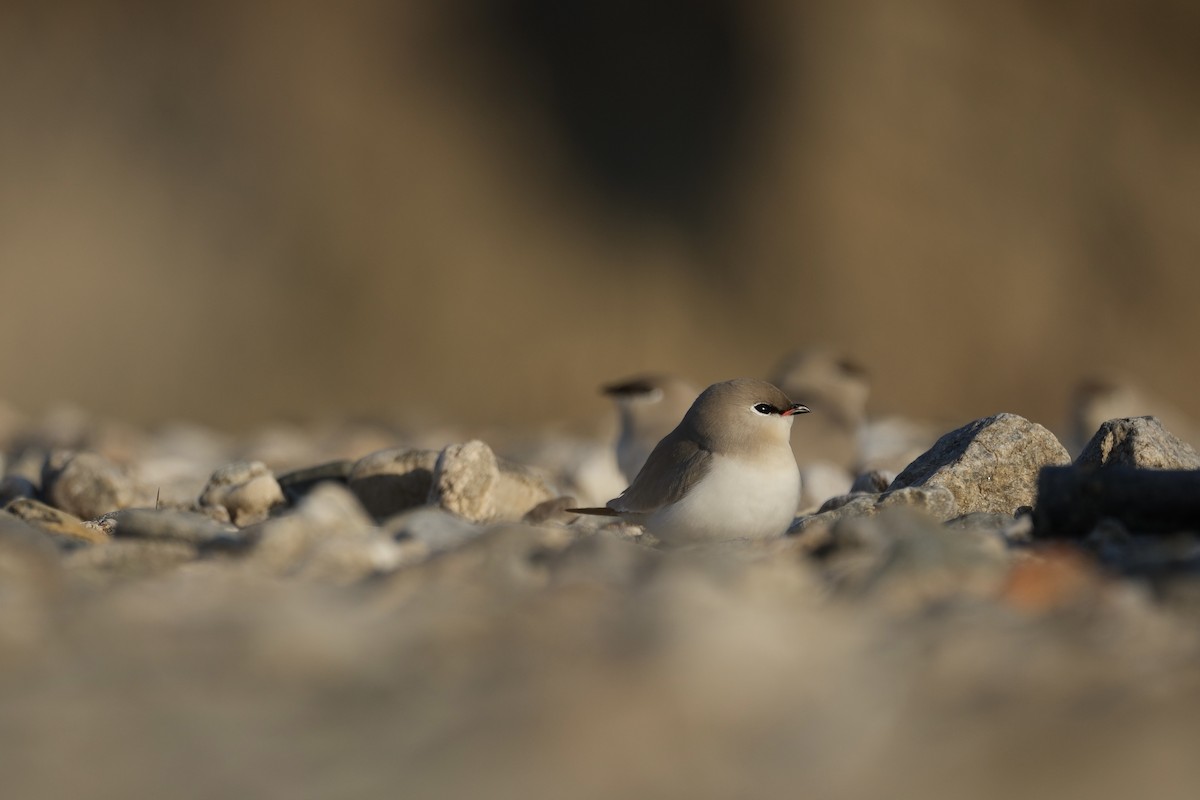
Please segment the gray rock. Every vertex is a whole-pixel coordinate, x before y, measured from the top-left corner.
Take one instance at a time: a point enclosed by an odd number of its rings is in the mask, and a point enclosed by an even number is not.
[[[247,558],[248,564],[271,574],[337,583],[351,583],[373,574],[391,570],[402,564],[411,551],[380,532],[352,492],[336,483],[324,483],[315,487],[294,510],[276,517],[245,533],[257,541]]]
[[[137,499],[136,485],[127,472],[97,453],[84,452],[54,451],[47,459],[43,468],[42,483],[44,494],[51,505],[83,519],[94,519],[108,512],[133,505]]]
[[[314,487],[322,482],[333,482],[347,485],[355,462],[347,459],[343,459],[291,471],[277,477],[277,479],[288,502],[294,505]]]
[[[1039,471],[1044,467],[1070,463],[1067,452],[1060,442],[1044,427],[1013,414],[1000,414],[978,420],[941,437],[932,448],[913,462],[897,476],[888,493],[908,487],[943,487],[953,493],[956,514],[976,512],[1014,513],[1020,506],[1031,506],[1034,502]]]
[[[1167,431],[1155,417],[1144,416],[1131,418],[1111,419],[1103,423],[1076,459],[1075,466],[1100,468],[1114,466],[1156,469],[1200,469],[1200,457],[1192,447]]]
[[[60,545],[69,547],[87,544],[99,544],[109,542],[109,537],[101,530],[85,525],[82,520],[68,513],[30,498],[19,498],[9,503],[5,509],[10,514],[51,535]]]
[[[789,534],[797,534],[816,526],[828,526],[842,519],[857,516],[873,516],[878,510],[879,495],[864,494],[831,499],[827,504],[830,508],[823,506],[821,511],[815,514],[806,515],[796,518],[789,529]]]
[[[217,522],[202,514],[178,510],[137,508],[121,510],[108,515],[106,522],[110,523],[112,536],[122,539],[130,538],[158,540],[171,540],[189,543],[200,547],[233,544],[240,538],[238,529],[234,526]]]
[[[434,553],[452,549],[482,534],[485,528],[437,507],[427,506],[408,510],[385,521],[383,528],[384,533],[398,540],[410,539],[419,542],[427,548],[430,553]]]
[[[355,462],[348,476],[348,485],[366,510],[377,520],[382,520],[401,512],[425,504],[431,490],[433,473],[438,456],[437,451],[403,448],[394,448],[369,454]]]
[[[819,513],[798,518],[790,528],[788,534],[796,539],[801,550],[813,553],[826,551],[834,545],[834,529],[847,520],[874,517],[882,513],[895,513],[899,510],[918,512],[936,519],[947,519],[955,516],[955,499],[948,489],[938,486],[925,487],[910,487],[883,494],[865,494],[849,495],[833,498],[824,505]]]
[[[937,485],[911,486],[892,490],[882,494],[878,498],[877,509],[881,511],[890,508],[907,508],[921,511],[937,519],[944,520],[952,518],[957,515],[957,503],[954,495],[947,487]]]
[[[873,597],[895,610],[906,611],[961,595],[990,597],[1000,589],[1009,562],[1002,542],[995,536],[971,530],[948,530],[930,515],[905,509],[890,509],[876,516],[845,519],[832,530],[832,545],[821,562],[822,573],[839,592],[852,597]]]
[[[114,580],[144,578],[170,571],[185,563],[195,560],[198,554],[197,547],[185,542],[164,540],[128,539],[112,541],[104,546],[78,549],[64,556],[63,565],[68,574],[87,582],[108,583]]]
[[[285,499],[281,487],[269,469],[261,462],[234,462],[216,470],[210,478],[199,498],[200,506],[217,506],[225,508],[234,524],[243,527],[266,519],[272,510],[285,504]]]

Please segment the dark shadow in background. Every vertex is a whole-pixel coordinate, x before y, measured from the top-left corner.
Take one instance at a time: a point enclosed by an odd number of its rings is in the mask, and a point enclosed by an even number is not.
[[[747,138],[763,78],[746,25],[751,8],[732,0],[503,0],[493,7],[495,36],[529,74],[530,85],[544,88],[541,98],[588,185],[620,213],[654,217],[680,229],[691,238],[707,238],[718,223],[730,171]]]

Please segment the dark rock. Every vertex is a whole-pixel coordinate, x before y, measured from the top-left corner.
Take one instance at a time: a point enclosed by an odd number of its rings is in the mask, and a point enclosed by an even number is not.
[[[402,448],[394,448],[369,454],[355,462],[348,476],[348,485],[365,509],[377,520],[382,520],[401,512],[425,504],[431,489],[433,472],[438,456],[437,451]]]
[[[1102,424],[1075,461],[1075,466],[1103,468],[1118,466],[1152,469],[1185,470],[1200,469],[1200,457],[1193,448],[1166,430],[1155,417],[1139,417],[1108,420]]]
[[[35,483],[20,475],[6,475],[0,482],[0,509],[17,498],[36,498],[38,489]]]
[[[1044,468],[1039,479],[1037,504],[1034,510],[1034,533],[1039,538],[1079,538],[1087,536],[1103,518],[1115,519],[1132,532],[1146,534],[1172,534],[1184,531],[1200,531],[1200,470],[1137,469],[1125,466],[1111,466],[1100,468],[1071,467]]]
[[[277,479],[289,504],[295,505],[314,487],[323,482],[331,482],[348,485],[355,461],[343,459],[296,470],[280,475]]]
[[[953,494],[956,514],[976,512],[1013,513],[1019,506],[1032,504],[1036,495],[1038,472],[1042,467],[1067,464],[1071,461],[1063,445],[1044,427],[1013,414],[1000,414],[978,420],[941,437],[932,448],[905,468],[892,483],[888,493],[914,486],[946,488]]]

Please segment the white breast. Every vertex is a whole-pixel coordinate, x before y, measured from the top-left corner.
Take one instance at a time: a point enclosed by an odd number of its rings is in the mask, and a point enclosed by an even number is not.
[[[753,463],[727,456],[716,456],[709,472],[682,500],[651,515],[644,521],[645,529],[668,544],[677,544],[745,538],[768,538],[782,535],[793,520],[799,500],[800,476],[790,449],[785,449],[778,458],[756,459]]]

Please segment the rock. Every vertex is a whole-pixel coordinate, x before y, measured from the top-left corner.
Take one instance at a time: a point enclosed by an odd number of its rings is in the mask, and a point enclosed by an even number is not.
[[[23,476],[15,475],[6,475],[0,482],[0,508],[6,506],[16,498],[35,498],[37,494],[37,487],[33,482]]]
[[[182,541],[200,547],[217,547],[232,546],[240,540],[238,529],[231,525],[219,523],[202,514],[177,510],[136,508],[121,510],[108,515],[105,521],[111,524],[111,532],[114,537],[122,539],[132,538],[141,539]]]
[[[1003,583],[1008,564],[1003,543],[993,536],[968,530],[948,530],[933,517],[906,509],[888,509],[876,516],[847,519],[834,526],[831,546],[820,562],[823,573],[839,592],[852,597],[875,597],[894,610],[907,611],[960,595],[987,597],[995,594]]]
[[[56,542],[65,547],[73,547],[85,544],[99,544],[109,542],[109,537],[99,530],[86,526],[83,521],[68,513],[29,498],[18,498],[7,505],[5,510],[16,517],[51,535]]]
[[[558,494],[540,473],[523,465],[503,459],[498,459],[499,477],[493,487],[494,520],[503,521],[520,521],[540,505],[556,499]]]
[[[957,505],[953,493],[944,486],[933,485],[929,486],[911,486],[893,490],[880,495],[877,502],[877,510],[882,511],[889,508],[906,508],[921,511],[939,520],[949,519],[957,515]]]
[[[137,501],[136,485],[125,471],[99,454],[87,452],[54,451],[47,459],[43,468],[42,483],[44,494],[51,505],[83,519],[94,519],[105,513],[132,505]]]
[[[1070,460],[1066,450],[1048,429],[1014,414],[1000,414],[978,420],[941,437],[932,448],[913,462],[898,475],[885,495],[909,487],[943,487],[953,493],[956,514],[976,512],[1013,513],[1021,506],[1033,504],[1036,496],[1038,473],[1043,467],[1067,464]]]
[[[550,564],[553,583],[560,584],[591,583],[607,586],[629,587],[642,582],[660,565],[665,557],[661,552],[635,543],[609,530],[601,530],[585,536],[581,536],[552,558]]]
[[[452,549],[482,534],[485,528],[439,508],[427,506],[408,510],[385,521],[383,531],[396,540],[410,539],[419,542],[427,548],[430,553],[434,553]]]
[[[38,644],[53,626],[48,625],[50,602],[57,598],[63,582],[59,550],[47,535],[7,513],[0,511],[0,666],[7,665],[20,647]]]
[[[859,474],[853,481],[849,490],[850,494],[861,493],[880,493],[886,490],[896,476],[892,471],[876,469]]]
[[[278,477],[278,481],[289,504],[295,505],[302,498],[315,486],[323,482],[332,482],[347,485],[355,462],[347,459],[342,459],[292,471]]]
[[[1200,531],[1200,471],[1145,469],[1117,465],[1100,468],[1078,466],[1045,468],[1039,476],[1037,505],[1034,509],[1034,534],[1039,538],[1080,538],[1088,535],[1100,521],[1107,518],[1117,521],[1130,531],[1143,534],[1169,535],[1184,531]]]
[[[955,502],[953,494],[944,487],[933,486],[929,487],[909,487],[882,494],[868,494],[846,495],[832,498],[823,505],[818,513],[797,518],[789,529],[789,534],[799,534],[815,527],[828,527],[845,519],[856,517],[871,517],[887,509],[906,508],[924,512],[939,519],[945,519],[955,516]]]
[[[169,571],[196,558],[198,553],[196,547],[185,542],[165,540],[127,539],[114,540],[103,546],[75,550],[64,556],[63,565],[68,574],[88,582],[107,583],[117,579],[128,579],[149,577]]]
[[[484,442],[474,440],[461,444],[451,445],[442,450],[438,457],[428,498],[429,502],[472,522],[488,522],[496,515],[492,488],[499,480],[499,467],[494,453]]]
[[[285,504],[285,499],[280,485],[268,468],[262,462],[235,462],[219,469],[212,474],[199,499],[201,506],[219,506],[226,509],[233,523],[241,527],[265,520],[274,509]]]
[[[366,510],[377,520],[383,520],[405,510],[426,504],[432,484],[433,472],[438,456],[437,451],[403,448],[395,448],[368,454],[354,463],[348,476],[348,485]]]
[[[339,583],[350,583],[379,572],[389,571],[400,565],[411,550],[400,546],[388,536],[380,533],[353,493],[339,484],[326,482],[316,486],[293,511],[280,515],[245,533],[257,542],[246,559],[250,565],[274,575],[295,577]]]
[[[1093,376],[1082,381],[1075,387],[1069,407],[1071,429],[1069,433],[1069,444],[1072,452],[1080,452],[1104,423],[1109,420],[1150,415],[1161,421],[1164,427],[1186,442],[1200,445],[1200,428],[1192,418],[1161,398],[1153,396],[1121,376]]]
[[[59,550],[51,539],[43,532],[8,513],[0,512],[0,599],[16,588],[40,595],[59,581]]]
[[[1200,468],[1200,457],[1192,447],[1167,431],[1156,418],[1146,416],[1105,421],[1086,445],[1075,461],[1075,466],[1101,468],[1119,465],[1138,468],[1187,470]]]
[[[515,591],[544,589],[551,582],[551,567],[555,557],[575,539],[575,533],[570,528],[549,525],[501,524],[490,527],[474,538],[423,563],[419,568],[398,570],[380,586],[376,598],[383,607],[403,605],[415,596],[432,594],[445,597],[449,602],[460,603],[469,597],[510,602]]]
[[[537,504],[523,516],[521,521],[533,524],[540,524],[548,522],[557,522],[563,524],[567,524],[579,516],[566,510],[578,506],[575,498],[571,496],[564,496],[550,499]]]

